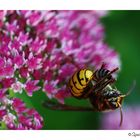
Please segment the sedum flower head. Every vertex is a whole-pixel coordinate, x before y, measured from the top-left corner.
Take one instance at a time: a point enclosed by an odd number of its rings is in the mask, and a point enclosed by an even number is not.
[[[17,130],[26,129],[41,129],[43,126],[43,118],[39,115],[37,111],[31,108],[27,108],[25,104],[21,99],[17,98],[11,98],[10,95],[7,94],[6,90],[0,90],[0,96],[1,94],[0,103],[0,118],[1,126],[6,129],[13,129]]]
[[[0,84],[1,90],[5,90],[8,91],[8,89],[12,90],[16,93],[22,93],[23,89],[27,94],[28,96],[32,96],[36,91],[40,90],[44,91],[49,98],[56,98],[59,102],[64,103],[64,98],[71,96],[67,88],[67,84],[68,80],[75,70],[84,67],[92,68],[97,69],[103,62],[107,64],[108,69],[112,69],[115,67],[119,67],[120,65],[118,54],[105,43],[104,42],[104,29],[100,21],[101,17],[107,13],[104,11],[16,11],[12,10],[10,11],[0,11],[0,66]],[[19,115],[15,116],[24,123],[19,123],[18,127],[21,129],[24,128],[29,128],[30,125],[32,128],[36,128],[33,123],[34,121],[39,119],[17,114]],[[8,117],[9,120],[14,120],[14,116],[8,113],[10,112],[6,112],[5,123]],[[9,123],[9,128],[17,128],[13,122]],[[26,109],[24,110],[24,107],[18,108],[13,109],[19,110],[23,110],[28,114]],[[3,108],[0,113],[1,115],[5,114],[5,110]],[[41,126],[40,120],[35,124]],[[6,96],[2,94],[1,96]],[[11,99],[12,101],[16,99]]]

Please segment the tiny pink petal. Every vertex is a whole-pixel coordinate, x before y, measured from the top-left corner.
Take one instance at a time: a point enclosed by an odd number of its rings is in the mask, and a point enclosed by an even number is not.
[[[27,81],[25,85],[25,90],[26,90],[28,95],[31,96],[32,96],[33,92],[34,92],[40,89],[42,87],[37,86],[37,85],[39,81],[40,80],[33,80],[31,81]]]
[[[21,67],[19,70],[19,72],[21,76],[21,77],[26,78],[28,77],[29,73],[28,68],[26,67]]]
[[[15,79],[13,78],[6,78],[1,81],[3,88],[7,88],[11,87],[11,86],[15,81]]]
[[[4,67],[4,72],[5,76],[10,76],[11,78],[14,74],[14,67],[12,65],[8,65]]]
[[[40,58],[32,57],[28,59],[27,64],[28,68],[32,70],[41,68],[42,67],[41,64],[41,59]]]
[[[17,81],[17,82],[12,84],[11,87],[15,93],[17,92],[22,93],[23,84]]]

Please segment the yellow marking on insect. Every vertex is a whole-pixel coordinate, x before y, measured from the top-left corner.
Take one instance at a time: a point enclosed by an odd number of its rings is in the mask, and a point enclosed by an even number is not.
[[[75,85],[78,89],[83,90],[83,88],[87,87],[85,86],[80,84],[80,82],[78,78],[78,72],[76,72],[73,76],[73,81],[77,83]]]
[[[72,90],[71,93],[74,97],[79,97],[83,94],[81,93],[74,93]]]
[[[82,78],[81,83],[84,87],[85,86],[87,85],[90,80],[91,80],[93,76],[93,72],[89,70],[86,69],[80,70],[79,76],[81,80]],[[88,80],[88,81],[87,82],[87,80]]]
[[[116,107],[119,107],[120,105],[120,103],[122,99],[122,97],[118,97],[116,104]]]
[[[70,84],[70,88],[73,94],[76,95],[81,95],[81,92],[83,92],[83,90],[80,90],[76,88],[72,80],[72,78],[69,83]]]
[[[126,95],[120,95],[122,96],[118,97],[116,105],[116,107],[119,107],[119,105],[122,101],[125,96],[128,96]]]
[[[86,79],[87,77],[90,81],[93,77],[93,72],[90,70],[86,70]]]
[[[79,77],[81,80],[81,84],[85,87],[87,83],[86,84],[86,80],[85,73],[86,69],[82,69],[82,71],[81,69],[79,73]]]
[[[69,87],[71,91],[72,95],[77,97],[83,95],[84,91],[87,86],[87,85],[91,80],[93,77],[93,72],[89,70],[85,69],[82,69],[74,73],[70,80],[69,81]]]
[[[74,92],[73,89],[69,89],[71,90],[71,93],[74,97],[78,97],[82,95],[82,93],[81,92],[77,93]]]

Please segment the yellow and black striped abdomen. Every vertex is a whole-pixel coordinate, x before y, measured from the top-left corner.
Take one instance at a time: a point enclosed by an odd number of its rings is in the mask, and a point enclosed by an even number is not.
[[[81,97],[83,95],[86,88],[90,81],[92,80],[93,76],[93,72],[90,70],[86,69],[82,69],[80,70],[75,72],[69,81],[69,85],[68,85],[71,91],[71,94],[75,97]]]

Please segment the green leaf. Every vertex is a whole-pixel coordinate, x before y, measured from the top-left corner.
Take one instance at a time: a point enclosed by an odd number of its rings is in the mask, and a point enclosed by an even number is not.
[[[7,128],[6,124],[4,123],[6,122],[0,122],[0,130],[6,130]]]

